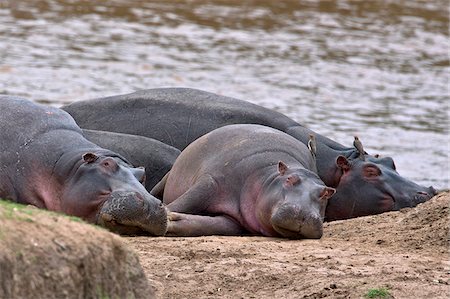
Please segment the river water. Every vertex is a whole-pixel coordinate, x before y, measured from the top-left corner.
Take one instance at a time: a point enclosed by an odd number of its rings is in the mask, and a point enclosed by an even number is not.
[[[355,134],[359,135],[368,152],[392,156],[401,174],[421,184],[444,188],[449,187],[449,106],[449,41],[448,37],[449,15],[447,0],[274,1],[216,0],[105,1],[47,0],[12,1],[0,0],[0,93],[20,96],[56,106],[79,100],[131,92],[147,88],[179,86],[197,88],[250,101],[283,112],[308,127],[343,144],[351,145]]]

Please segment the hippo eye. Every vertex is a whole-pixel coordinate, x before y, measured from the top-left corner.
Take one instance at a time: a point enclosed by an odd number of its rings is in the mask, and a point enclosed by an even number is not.
[[[373,178],[381,175],[381,171],[377,166],[373,165],[369,165],[365,167],[364,166],[363,173],[364,177],[369,178]]]
[[[101,192],[100,190],[100,195],[105,196],[112,194],[111,193],[111,191],[109,190],[102,190]]]
[[[111,160],[106,160],[102,162],[101,165],[105,168],[111,171],[115,171],[118,165],[113,161]]]
[[[284,183],[284,186],[287,187],[292,187],[301,183],[301,180],[299,176],[295,174],[292,174],[287,177]]]

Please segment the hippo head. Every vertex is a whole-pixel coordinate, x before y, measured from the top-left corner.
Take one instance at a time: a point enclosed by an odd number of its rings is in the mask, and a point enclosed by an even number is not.
[[[73,172],[63,191],[61,204],[63,211],[68,214],[78,216],[90,222],[96,223],[116,232],[124,234],[135,234],[142,233],[154,235],[164,235],[167,228],[167,213],[165,208],[159,200],[149,194],[142,184],[145,179],[145,172],[143,168],[134,168],[118,156],[112,156],[90,153],[84,153],[81,161],[76,165],[80,165]]]
[[[278,165],[278,175],[267,188],[266,192],[262,193],[263,198],[258,201],[267,207],[261,209],[262,213],[258,217],[261,222],[269,217],[270,223],[266,223],[275,234],[294,239],[307,238],[319,239],[323,233],[323,219],[328,199],[336,192],[333,188],[326,187],[314,172],[301,168],[288,168],[287,165],[280,161]]]
[[[365,155],[365,159],[348,159],[343,156],[336,157],[336,164],[340,174],[339,184],[336,187],[336,193],[330,201],[327,207],[325,220],[328,221],[351,218],[382,213],[408,207],[413,207],[429,199],[437,193],[435,189],[431,187],[426,188],[418,185],[400,176],[396,170],[394,162],[391,157],[380,158],[376,156]]]

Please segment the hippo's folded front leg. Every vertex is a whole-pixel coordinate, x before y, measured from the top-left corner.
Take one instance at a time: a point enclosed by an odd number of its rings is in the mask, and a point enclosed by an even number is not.
[[[194,237],[194,236],[217,235],[241,235],[247,233],[239,224],[229,217],[221,215],[215,216],[206,216],[169,212],[168,215],[168,228],[166,236],[189,236]]]
[[[165,185],[168,177],[170,173],[170,170],[152,189],[149,193],[162,201],[164,192]]]
[[[189,188],[186,192],[171,202],[166,200],[168,197],[166,193],[164,193],[164,201],[167,205],[167,210],[174,212],[180,212],[190,214],[196,214],[201,213],[206,210],[209,206],[211,202],[215,200],[217,196],[218,186],[217,182],[212,176],[208,175],[203,175],[196,181],[194,185]]]
[[[218,190],[218,183],[212,176],[205,174],[198,179],[193,186],[180,196],[173,201],[168,203],[167,207],[168,211],[168,227],[167,236],[191,236],[214,235],[238,235],[245,232],[241,225],[231,217],[224,215],[208,216],[203,214],[210,208],[211,204],[219,199]]]

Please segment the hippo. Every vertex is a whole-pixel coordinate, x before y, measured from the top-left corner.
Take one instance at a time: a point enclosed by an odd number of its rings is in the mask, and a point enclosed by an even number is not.
[[[373,156],[364,151],[363,155],[354,147],[347,147],[310,130],[283,114],[248,102],[195,89],[183,88],[162,88],[145,90],[129,94],[76,102],[62,108],[71,114],[82,128],[134,134],[156,139],[182,150],[197,138],[217,128],[232,124],[260,124],[280,130],[292,136],[307,145],[311,134],[316,137],[316,155],[318,175],[326,185],[335,188],[336,192],[327,208],[325,220],[329,221],[382,213],[388,211],[414,206],[429,199],[437,193],[432,187],[423,187],[403,177],[397,172],[392,158]]]
[[[102,148],[84,138],[81,130],[69,114],[60,109],[39,104],[21,98],[9,96],[0,96],[0,129],[2,127],[0,161],[0,198],[80,217],[88,222],[99,224],[115,232],[126,234],[137,234],[164,235],[167,227],[167,212],[161,201],[149,194],[142,184],[145,176],[144,169],[132,167],[124,157],[112,151]]]
[[[214,130],[196,140],[183,150],[171,169],[162,181],[155,186],[152,194],[162,196],[163,202],[167,205],[169,221],[167,234],[174,236],[226,235],[257,234],[274,237],[283,237],[295,239],[306,238],[319,239],[323,233],[323,220],[328,199],[334,194],[335,189],[326,186],[314,171],[315,164],[310,152],[305,145],[294,138],[278,130],[264,126],[248,124],[238,124],[225,126]]]
[[[180,153],[180,150],[156,140],[141,136],[111,132],[83,129],[83,134],[86,139],[102,147],[113,151],[123,156],[135,166],[145,166],[145,188],[149,191],[159,182],[170,169]]]

